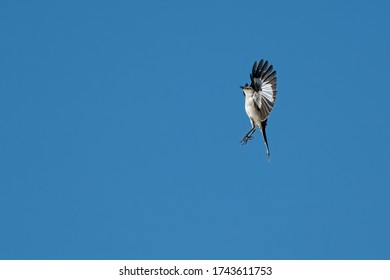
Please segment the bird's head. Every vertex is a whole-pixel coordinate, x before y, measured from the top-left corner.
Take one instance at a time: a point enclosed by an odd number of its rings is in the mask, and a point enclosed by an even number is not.
[[[252,96],[254,92],[254,89],[246,83],[245,86],[240,86],[240,87],[243,91],[244,96]]]

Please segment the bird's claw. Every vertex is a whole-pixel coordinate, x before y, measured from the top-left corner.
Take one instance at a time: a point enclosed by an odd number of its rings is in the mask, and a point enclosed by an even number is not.
[[[246,145],[248,141],[253,139],[255,137],[251,136],[245,136],[240,142],[242,145]]]

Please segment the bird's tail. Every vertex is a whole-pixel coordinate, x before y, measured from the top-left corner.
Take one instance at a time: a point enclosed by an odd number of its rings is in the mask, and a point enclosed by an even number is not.
[[[267,120],[266,120],[262,122],[261,123],[261,130],[265,144],[268,157],[269,162],[270,160],[270,153],[267,139],[266,132]]]

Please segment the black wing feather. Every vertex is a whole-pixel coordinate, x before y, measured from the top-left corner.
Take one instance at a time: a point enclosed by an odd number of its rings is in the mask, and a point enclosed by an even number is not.
[[[259,73],[261,70],[263,66],[264,61],[262,58],[258,65],[256,72]]]
[[[267,69],[268,65],[268,61],[265,61],[264,65],[263,66],[259,72],[261,72],[258,74],[262,74],[260,73],[262,72],[266,71],[264,70]]]
[[[266,71],[262,73],[261,78],[265,80],[265,76],[266,77],[272,72],[273,68],[273,67],[271,64]]]
[[[264,79],[265,81],[270,82],[276,75],[276,71],[274,71],[266,77]]]

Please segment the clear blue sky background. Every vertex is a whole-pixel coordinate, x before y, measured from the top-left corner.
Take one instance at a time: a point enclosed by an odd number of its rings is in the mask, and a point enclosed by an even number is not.
[[[307,1],[1,1],[0,6],[0,259],[390,259],[390,105],[389,72],[390,56],[389,1]],[[268,136],[272,158],[269,164],[260,132],[246,147],[238,143],[251,127],[244,110],[244,99],[239,86],[249,82],[249,74],[254,60],[267,58],[278,72],[278,95],[276,105],[268,121]]]

